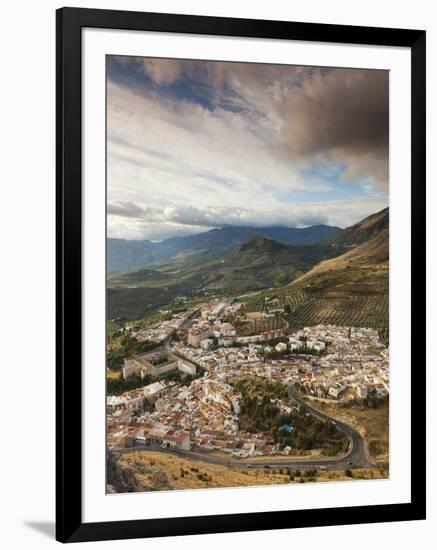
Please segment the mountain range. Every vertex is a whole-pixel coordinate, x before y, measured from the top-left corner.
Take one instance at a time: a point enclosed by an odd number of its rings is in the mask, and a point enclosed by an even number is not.
[[[215,256],[228,254],[236,250],[252,236],[257,235],[265,237],[287,245],[312,245],[334,236],[341,231],[338,227],[323,225],[318,225],[305,228],[291,228],[279,226],[257,228],[240,226],[227,226],[206,231],[198,234],[181,237],[172,237],[159,242],[154,242],[147,240],[128,240],[111,238],[107,239],[107,268],[108,274],[127,271],[131,269],[149,267],[181,255]]]
[[[253,300],[258,306],[265,300],[275,298],[288,307],[290,326],[301,326],[320,323],[353,324],[364,326],[386,326],[388,319],[388,234],[389,212],[387,208],[343,230],[321,226],[309,230],[278,228],[263,228],[263,232],[279,236],[288,243],[280,242],[251,228],[223,228],[187,238],[169,239],[161,243],[160,254],[166,248],[169,258],[160,262],[157,254],[151,267],[115,274],[108,278],[108,312],[110,316],[140,317],[156,308],[170,303],[178,295],[193,297],[216,292],[234,295],[255,290]],[[134,246],[139,246],[139,241],[123,241],[134,245],[129,249],[135,261]],[[310,241],[303,244],[288,244],[294,239]],[[317,236],[316,242],[310,242]]]

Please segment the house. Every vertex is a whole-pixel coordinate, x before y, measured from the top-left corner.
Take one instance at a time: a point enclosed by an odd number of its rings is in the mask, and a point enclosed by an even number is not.
[[[282,352],[287,350],[287,344],[283,342],[278,342],[280,343],[276,344],[275,349],[277,352]]]
[[[213,342],[213,340],[208,338],[203,340],[200,343],[200,347],[204,350],[208,350],[211,346]]]
[[[140,411],[144,409],[145,399],[143,394],[137,390],[133,390],[132,392],[127,392],[119,396],[111,395],[107,395],[107,411],[113,412],[119,410],[124,410],[133,413]]]
[[[326,348],[326,344],[324,342],[313,340],[307,340],[306,345],[307,348],[309,349],[313,349],[317,351],[322,351]]]
[[[196,367],[193,363],[180,359],[178,360],[178,364],[177,366],[179,371],[186,373],[192,376],[196,376]]]
[[[144,396],[148,402],[152,404],[161,397],[167,391],[167,387],[165,383],[161,381],[157,381],[144,387],[143,392]]]
[[[190,328],[188,332],[188,337],[187,342],[189,346],[197,347],[200,345],[201,341],[208,338],[213,334],[211,326],[208,322],[204,322],[197,324]]]
[[[291,351],[293,351],[302,347],[302,342],[298,339],[294,337],[289,337],[289,346]]]
[[[336,383],[332,385],[331,385],[328,391],[328,395],[336,399],[346,390],[346,386]]]
[[[255,453],[255,446],[254,442],[247,442],[243,444],[241,449],[246,455],[247,456],[253,456]]]
[[[230,347],[233,345],[234,341],[233,337],[229,336],[223,336],[218,339],[218,345],[224,347]]]
[[[325,350],[326,346],[325,342],[317,341],[313,343],[313,349],[320,352]]]
[[[185,450],[190,450],[191,446],[190,439],[190,433],[187,431],[169,431],[162,439],[162,445],[166,447],[173,448],[177,448]]]

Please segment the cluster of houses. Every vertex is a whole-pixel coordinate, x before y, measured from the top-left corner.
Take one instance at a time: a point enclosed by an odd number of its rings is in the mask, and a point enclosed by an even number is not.
[[[257,334],[253,334],[241,336],[237,336],[237,332],[235,328],[231,323],[216,321],[212,323],[209,321],[200,321],[191,327],[188,332],[187,339],[187,344],[192,347],[199,347],[205,350],[209,350],[213,344],[215,338],[219,347],[230,347],[234,345],[246,345],[269,341],[279,338],[283,336],[283,328],[272,329],[263,331]]]
[[[193,381],[188,388],[173,382],[157,382],[140,390],[134,390],[122,396],[108,396],[107,404],[108,426],[108,447],[115,448],[137,445],[157,445],[168,448],[217,451],[233,456],[246,457],[257,455],[284,454],[293,454],[291,447],[281,450],[267,434],[251,434],[239,431],[238,418],[241,395],[235,392],[231,386],[215,373],[207,373],[204,377]]]
[[[242,457],[282,453],[293,454],[294,450],[288,447],[280,450],[267,434],[250,434],[241,431],[239,426],[240,396],[229,383],[232,378],[256,376],[287,384],[298,384],[299,390],[316,399],[365,399],[370,393],[377,398],[386,396],[389,391],[389,358],[388,351],[376,330],[322,325],[307,327],[286,337],[281,334],[273,347],[269,342],[269,338],[245,343],[238,342],[234,326],[223,318],[233,305],[226,301],[216,303],[202,310],[200,317],[189,330],[187,341],[172,341],[170,351],[162,350],[127,358],[123,368],[125,378],[133,374],[158,376],[176,368],[188,374],[196,374],[196,365],[205,370],[205,374],[185,386],[177,382],[161,380],[123,394],[107,396],[107,439],[109,447],[122,447],[140,443],[182,449],[214,450]],[[277,403],[285,412],[290,403]],[[209,345],[213,338],[217,339],[219,347]],[[279,352],[270,356],[265,352],[274,351]],[[230,345],[226,344],[228,338],[234,339]],[[315,354],[307,350],[321,352]]]

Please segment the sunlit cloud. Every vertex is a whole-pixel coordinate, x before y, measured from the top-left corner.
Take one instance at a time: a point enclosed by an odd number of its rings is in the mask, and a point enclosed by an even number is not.
[[[302,226],[320,224],[346,226],[387,205],[388,125],[385,119],[388,85],[383,72],[355,70],[333,70],[269,65],[128,58],[109,59],[107,91],[108,135],[107,157],[108,179],[108,236],[159,240],[174,235],[183,235],[225,225],[265,226],[270,225]]]

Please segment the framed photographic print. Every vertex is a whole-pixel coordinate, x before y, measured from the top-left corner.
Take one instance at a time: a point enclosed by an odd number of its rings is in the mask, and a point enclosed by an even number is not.
[[[57,11],[57,539],[66,542],[425,519],[425,31],[65,8]]]

